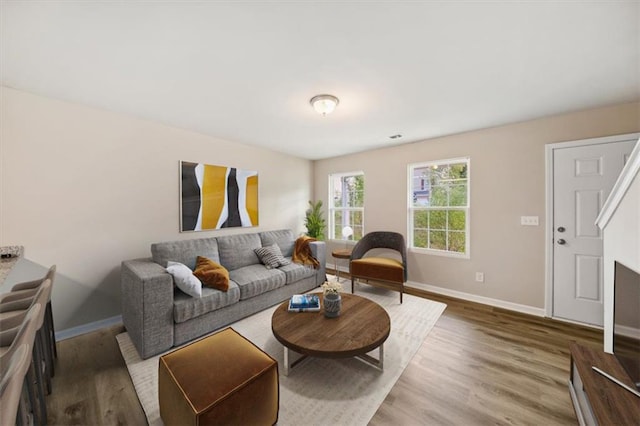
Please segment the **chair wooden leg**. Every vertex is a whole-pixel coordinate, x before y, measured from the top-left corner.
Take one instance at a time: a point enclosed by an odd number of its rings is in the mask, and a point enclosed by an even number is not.
[[[16,417],[16,426],[28,426],[31,424],[30,417],[28,411],[28,402],[26,398],[26,386],[27,388],[26,379],[26,375],[23,384],[18,407],[18,411]]]
[[[46,327],[44,326],[36,333],[36,339],[38,339],[39,349],[41,360],[41,365],[42,377],[44,381],[45,386],[47,395],[50,395],[52,391],[51,370],[51,366],[53,362],[52,355],[50,352],[50,348],[46,333],[47,333]]]
[[[352,275],[351,280],[352,290],[352,294],[356,293],[355,292],[355,285],[354,278]]]
[[[51,304],[50,300],[47,305],[46,314],[47,324],[49,332],[50,338],[49,338],[51,346],[51,351],[54,359],[57,359],[57,349],[55,337],[55,330],[53,317]],[[54,375],[53,368],[52,369],[52,376]]]
[[[35,370],[35,387],[37,403],[35,407],[31,407],[35,410],[38,410],[38,417],[39,421],[37,425],[47,425],[47,415],[45,395],[47,394],[45,372],[43,371],[44,363],[45,363],[42,345],[40,338],[36,335],[35,340],[32,364]]]
[[[33,417],[33,425],[37,426],[46,425],[47,420],[46,413],[46,404],[44,396],[44,389],[42,381],[41,371],[39,371],[38,360],[39,354],[34,344],[33,354],[28,372],[26,377],[29,400],[30,410]]]

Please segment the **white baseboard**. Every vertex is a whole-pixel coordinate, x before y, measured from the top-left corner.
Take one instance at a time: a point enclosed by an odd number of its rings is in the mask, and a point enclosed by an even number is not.
[[[532,315],[540,317],[545,317],[546,313],[544,308],[539,308],[486,297],[458,291],[422,283],[407,280],[406,287],[411,287],[435,293],[460,299],[510,310],[513,311]],[[341,273],[348,274],[350,269],[338,266]]]
[[[545,317],[545,311],[543,308],[539,308],[486,297],[435,286],[411,281],[408,281],[405,286],[435,293],[460,299],[487,305],[527,314],[540,317]]]
[[[617,334],[636,339],[640,339],[640,329],[627,326],[617,325],[615,327],[617,331]]]
[[[55,337],[56,341],[59,341],[74,337],[91,332],[107,327],[121,323],[122,323],[122,316],[118,315],[113,317],[78,326],[55,332]]]

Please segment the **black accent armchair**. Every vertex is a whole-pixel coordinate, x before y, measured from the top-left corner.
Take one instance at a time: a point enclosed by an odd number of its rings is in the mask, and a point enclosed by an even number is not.
[[[375,231],[367,234],[357,243],[352,251],[350,259],[350,270],[352,286],[352,293],[355,293],[355,279],[379,281],[389,285],[400,292],[400,304],[403,300],[404,284],[407,279],[406,248],[405,240],[403,235],[395,232],[381,231]],[[364,257],[369,251],[376,248],[396,250],[401,255],[401,261],[390,257]]]

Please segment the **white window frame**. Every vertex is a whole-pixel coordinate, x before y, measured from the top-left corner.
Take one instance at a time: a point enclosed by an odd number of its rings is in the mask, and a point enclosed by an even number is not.
[[[407,164],[407,233],[408,247],[411,252],[457,258],[470,259],[470,221],[471,207],[470,203],[471,185],[471,161],[470,157],[455,158]],[[413,206],[413,175],[416,168],[439,166],[443,166],[463,162],[467,163],[467,206],[427,207],[417,207]],[[453,209],[465,210],[465,252],[461,253],[437,249],[418,247],[414,247],[414,226],[413,222],[414,216],[414,211],[421,210],[450,210]]]
[[[342,178],[348,176],[365,176],[364,171],[354,171],[352,172],[331,173],[328,177],[328,204],[328,239],[334,241],[339,241],[343,242],[342,235],[335,235],[335,213],[338,211],[354,211],[361,212],[362,220],[362,236],[365,232],[365,209],[364,205],[367,200],[363,200],[363,207],[345,207],[337,208],[334,206],[333,199],[335,191],[333,184],[335,178]],[[357,241],[354,236],[350,241]]]

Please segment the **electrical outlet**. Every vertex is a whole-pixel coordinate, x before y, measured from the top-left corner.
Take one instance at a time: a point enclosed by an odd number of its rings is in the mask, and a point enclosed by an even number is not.
[[[476,272],[475,279],[478,282],[484,282],[484,273],[482,272]]]
[[[521,216],[521,225],[526,226],[538,226],[539,224],[539,217],[537,216]]]

